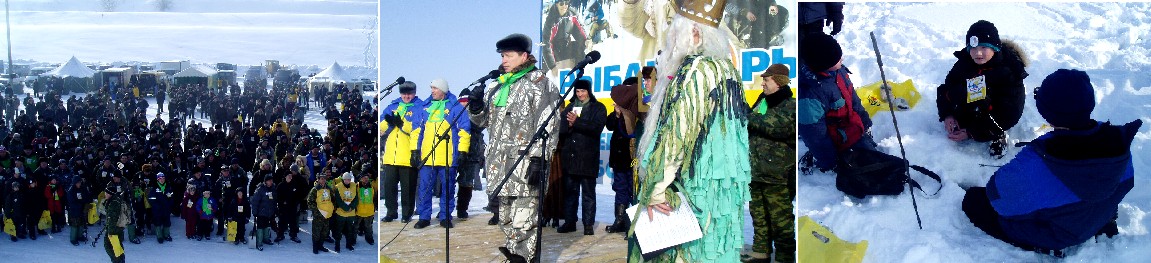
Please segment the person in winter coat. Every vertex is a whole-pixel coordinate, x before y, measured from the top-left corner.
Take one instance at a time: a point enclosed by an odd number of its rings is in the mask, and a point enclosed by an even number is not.
[[[458,166],[458,192],[456,206],[456,214],[458,218],[465,219],[469,218],[468,209],[472,198],[472,194],[477,184],[482,188],[479,172],[484,167],[484,153],[485,145],[483,137],[484,128],[473,124],[468,132],[470,136],[469,149],[461,154]],[[466,108],[472,96],[472,92],[468,89],[464,89],[460,94],[458,98],[460,105]]]
[[[151,188],[147,196],[148,202],[151,206],[152,219],[153,229],[158,243],[162,244],[166,241],[172,241],[170,232],[171,220],[170,213],[174,194],[174,190],[168,182],[165,174],[161,172],[156,174],[156,182]]]
[[[49,230],[53,233],[59,233],[62,229],[65,223],[64,216],[64,207],[66,203],[65,185],[60,184],[60,181],[54,175],[45,186],[43,190],[43,196],[46,201],[46,207],[49,212],[52,222]]]
[[[414,145],[412,162],[422,165],[419,169],[418,195],[416,209],[419,219],[414,227],[419,230],[430,225],[433,197],[438,197],[440,210],[436,217],[444,228],[452,228],[451,212],[455,210],[455,177],[459,156],[467,153],[470,147],[470,121],[466,114],[465,110],[451,93],[447,82],[441,79],[431,81],[431,98],[416,107],[413,128],[412,145]]]
[[[197,237],[196,232],[196,227],[198,223],[198,213],[195,206],[198,198],[198,190],[195,185],[189,184],[186,188],[181,205],[181,217],[185,222],[185,231],[187,239],[192,239]]]
[[[243,190],[246,184],[244,177],[247,175],[233,175],[232,169],[227,166],[222,166],[220,169],[220,176],[213,185],[214,198],[225,204],[233,203],[231,199],[235,197],[234,193],[236,189]],[[229,218],[225,216],[216,217],[216,236],[223,236],[225,227]],[[230,209],[228,206],[221,209],[226,211]]]
[[[611,188],[615,194],[614,203],[614,213],[615,220],[612,225],[605,228],[605,232],[612,233],[628,232],[631,221],[626,213],[626,208],[630,207],[635,199],[634,191],[635,185],[633,166],[635,147],[635,137],[639,124],[639,94],[641,94],[638,77],[633,77],[624,80],[623,84],[612,88],[610,95],[613,101],[613,112],[606,117],[605,126],[611,133],[609,150],[608,165],[613,170],[612,184]]]
[[[814,34],[801,43],[801,57],[806,67],[800,67],[800,85],[798,90],[797,111],[798,132],[814,158],[814,166],[822,171],[829,171],[837,166],[842,155],[851,150],[874,150],[876,145],[869,132],[872,123],[859,98],[849,77],[850,72],[842,63],[842,49],[835,39],[828,35]]]
[[[371,181],[371,176],[365,174],[360,176],[358,183],[358,187],[356,207],[356,214],[358,218],[355,224],[357,229],[357,233],[362,233],[366,242],[370,245],[374,245],[374,241],[373,226],[378,199],[375,196],[378,191],[378,187],[375,183]]]
[[[353,176],[351,172],[346,172],[341,178],[342,180],[335,182],[332,188],[332,192],[337,195],[337,199],[332,200],[335,205],[335,217],[332,218],[334,235],[335,251],[340,252],[341,236],[345,241],[345,247],[350,251],[354,250],[356,236],[354,233],[354,225],[357,218],[356,213],[356,206],[358,199],[358,188],[357,184],[353,182]]]
[[[272,226],[275,222],[276,210],[276,196],[273,182],[274,178],[270,176],[264,178],[263,183],[257,188],[252,197],[251,204],[255,218],[255,224],[254,228],[256,233],[254,241],[258,250],[262,250],[264,244],[271,245],[271,240]]]
[[[1142,124],[1140,119],[1120,126],[1094,120],[1089,117],[1095,105],[1094,89],[1087,74],[1077,70],[1060,69],[1046,77],[1035,92],[1036,107],[1041,116],[1055,129],[1030,142],[1010,161],[993,174],[985,187],[968,188],[962,204],[962,209],[974,225],[991,236],[1023,249],[1041,252],[1053,252],[1057,257],[1062,254],[1061,250],[1081,243],[1101,234],[1111,237],[1118,233],[1116,222],[1119,204],[1134,185],[1136,171],[1133,165],[1132,141]]]
[[[563,146],[560,159],[564,173],[563,177],[565,189],[564,215],[565,223],[556,230],[560,233],[574,232],[577,218],[577,210],[582,203],[583,208],[581,216],[584,228],[584,235],[594,235],[595,211],[596,204],[595,191],[595,180],[599,173],[599,140],[605,125],[607,115],[605,106],[595,99],[591,91],[591,81],[580,79],[573,83],[575,95],[561,114],[565,118],[560,121],[559,138],[562,142]]]
[[[125,227],[132,216],[131,209],[124,199],[129,194],[122,192],[128,189],[110,185],[105,188],[104,200],[101,205],[104,217],[104,247],[112,262],[125,262],[126,257],[123,250],[123,244]]]
[[[319,174],[308,195],[307,200],[308,207],[313,215],[311,225],[312,241],[312,252],[317,255],[320,251],[329,252],[323,245],[329,234],[329,218],[333,215],[335,208],[332,200],[333,196],[332,190],[328,187],[326,174]]]
[[[243,189],[234,189],[234,197],[230,199],[226,205],[228,213],[226,216],[228,219],[237,223],[235,240],[232,244],[237,245],[241,243],[247,244],[247,239],[245,233],[248,222],[252,212],[250,201]]]
[[[548,81],[545,72],[535,68],[536,58],[531,53],[533,41],[523,34],[512,34],[496,42],[497,51],[501,56],[501,70],[505,73],[498,78],[499,84],[484,92],[476,92],[472,94],[475,101],[468,104],[469,118],[478,126],[488,128],[490,140],[485,153],[487,163],[485,172],[488,176],[488,195],[499,197],[499,217],[498,224],[506,237],[504,247],[500,247],[501,253],[510,260],[531,260],[535,254],[535,241],[538,237],[535,229],[538,225],[535,214],[539,204],[536,198],[541,194],[537,180],[546,174],[543,158],[554,151],[556,140],[548,140],[546,145],[531,148],[525,161],[513,168],[511,160],[524,149],[533,133],[559,100],[558,89]],[[554,132],[558,129],[556,120],[552,119],[545,127],[548,132]],[[503,188],[496,190],[495,186],[508,177],[509,170],[511,174]]]
[[[68,203],[67,207],[68,221],[70,228],[69,242],[73,245],[78,246],[80,242],[87,241],[84,235],[87,231],[88,219],[88,215],[86,205],[92,203],[94,197],[88,190],[84,184],[86,180],[77,178],[73,180],[72,187],[68,189],[67,198]]]
[[[211,197],[211,190],[201,192],[201,197],[197,198],[194,207],[198,217],[197,224],[196,238],[198,241],[204,239],[211,240],[212,221],[218,216],[219,206],[218,201]]]
[[[26,227],[24,227],[25,222],[24,217],[24,210],[21,206],[25,205],[24,200],[23,188],[19,182],[12,182],[5,201],[4,211],[5,219],[11,219],[16,231],[16,235],[11,236],[11,241],[16,242],[18,237],[22,239],[26,238]]]
[[[1021,117],[1025,104],[1025,90],[1023,82],[1028,75],[1025,69],[1028,63],[1022,49],[1012,41],[1001,41],[996,28],[992,22],[981,20],[971,25],[966,35],[966,45],[964,49],[954,52],[957,61],[947,75],[945,81],[937,90],[937,105],[939,120],[943,123],[949,139],[957,142],[969,139],[979,142],[990,142],[989,149],[990,156],[1002,159],[1006,146],[1006,131],[1016,125]]]
[[[288,232],[291,241],[298,243],[302,242],[297,236],[299,232],[299,221],[297,218],[299,207],[302,200],[300,193],[308,190],[306,179],[305,179],[293,173],[285,173],[282,180],[275,188],[275,192],[277,207],[277,216],[279,223],[277,226],[275,242],[283,241],[285,232]]]
[[[749,148],[751,153],[752,181],[749,186],[751,197],[750,207],[754,231],[752,251],[742,258],[743,262],[765,262],[772,257],[773,247],[775,259],[779,262],[795,262],[795,243],[793,204],[795,197],[796,189],[795,136],[795,104],[789,84],[789,69],[783,64],[773,64],[761,76],[763,80],[763,91],[751,106],[748,116]]]

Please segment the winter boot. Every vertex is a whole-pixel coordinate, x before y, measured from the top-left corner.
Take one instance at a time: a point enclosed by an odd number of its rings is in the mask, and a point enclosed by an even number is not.
[[[78,240],[79,232],[79,228],[74,226],[70,228],[70,234],[69,239],[70,243],[74,246],[78,246],[79,244]]]
[[[371,245],[375,245],[374,240],[374,238],[372,234],[370,233],[366,234],[365,235],[365,240],[367,244]]]
[[[472,197],[472,187],[460,187],[457,192],[457,217],[463,220],[468,219],[469,215],[467,211]]]
[[[319,252],[330,252],[330,250],[323,246],[324,244],[323,240],[318,240],[320,241],[314,241],[314,243],[316,247],[315,249]]]
[[[154,225],[153,230],[156,234],[157,243],[162,244],[164,243],[164,239],[161,228],[163,228],[160,226],[155,226]]]
[[[262,239],[264,244],[269,245],[274,245],[274,243],[270,241],[272,240],[271,235],[272,231],[271,228],[266,227],[266,228],[261,229],[264,233],[263,239]]]
[[[166,241],[170,242],[173,241],[171,234],[170,227],[171,226],[164,226],[162,229],[164,234],[165,240]]]
[[[338,253],[339,252],[341,251],[341,244],[340,239],[335,239],[334,244],[334,251]]]
[[[594,225],[584,225],[584,230],[583,234],[586,235],[594,235]]]
[[[321,243],[314,240],[312,242],[312,248],[313,254],[318,254]]]
[[[574,232],[576,229],[574,222],[566,222],[565,220],[565,223],[557,229],[558,234],[559,233],[565,233]]]
[[[446,228],[453,228],[454,226],[454,225],[450,219],[444,219],[446,220],[441,220],[439,223],[441,227]]]
[[[279,243],[280,242],[284,240],[285,238],[282,232],[278,232],[276,237],[273,242]]]
[[[515,263],[525,263],[527,262],[525,258],[519,255],[514,254],[509,251],[506,247],[498,247],[501,252],[510,262]]]
[[[606,227],[606,233],[616,233],[627,232],[630,228],[630,222],[625,211],[626,211],[627,204],[615,204],[615,222],[610,226]]]
[[[421,229],[425,228],[430,225],[430,221],[428,220],[419,220],[414,226],[415,229]]]
[[[493,215],[488,221],[488,225],[494,225],[498,224],[499,221],[498,214],[493,214]]]

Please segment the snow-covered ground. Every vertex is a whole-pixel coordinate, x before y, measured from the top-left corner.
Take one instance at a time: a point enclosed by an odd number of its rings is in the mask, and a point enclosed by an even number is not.
[[[962,48],[967,27],[981,19],[995,23],[1002,38],[1016,40],[1030,57],[1026,109],[1020,123],[1008,133],[1012,142],[1029,141],[1041,134],[1035,130],[1045,123],[1034,107],[1031,88],[1038,86],[1044,77],[1059,68],[1079,69],[1089,73],[1096,91],[1096,104],[1093,119],[1122,123],[1142,119],[1145,124],[1136,137],[1131,149],[1134,155],[1135,187],[1120,204],[1118,222],[1120,235],[1113,239],[1091,240],[1068,251],[1067,262],[1146,262],[1151,256],[1151,236],[1148,228],[1151,223],[1151,179],[1147,176],[1151,168],[1151,86],[1151,29],[1151,3],[851,3],[844,8],[845,20],[842,33],[835,37],[844,48],[844,65],[853,70],[852,81],[860,86],[881,79],[868,33],[874,31],[878,39],[887,77],[891,81],[913,80],[923,98],[913,110],[895,113],[909,161],[937,172],[943,177],[943,189],[934,197],[916,196],[924,229],[918,229],[910,195],[874,197],[857,200],[846,197],[834,187],[834,174],[820,173],[799,177],[797,216],[809,216],[827,226],[843,239],[853,242],[866,240],[870,243],[864,262],[1032,262],[1055,261],[1053,257],[1023,251],[989,236],[971,224],[960,208],[963,192],[960,186],[983,186],[996,168],[981,165],[1003,165],[1018,152],[1013,148],[1003,160],[987,158],[987,145],[975,143],[954,143],[946,139],[942,124],[937,121],[934,93],[955,60],[951,53]],[[899,156],[900,152],[890,114],[882,111],[874,119],[873,134],[882,151]],[[913,171],[912,176],[922,183],[931,180]],[[936,188],[932,180],[924,188]],[[800,142],[799,153],[808,149]]]
[[[63,63],[73,55],[87,63],[150,63],[173,60],[191,60],[193,64],[234,63],[240,65],[258,65],[266,59],[277,59],[285,66],[298,68],[302,76],[321,71],[335,60],[345,66],[348,77],[377,79],[376,50],[378,42],[377,17],[377,0],[320,1],[280,0],[129,1],[121,0],[94,1],[33,0],[11,2],[12,51],[16,63]],[[302,224],[299,238],[305,243],[297,244],[291,241],[267,247],[262,251],[225,243],[215,236],[212,241],[197,241],[184,239],[183,220],[173,217],[172,243],[157,244],[153,236],[144,237],[141,244],[124,244],[128,260],[156,262],[377,262],[376,245],[367,245],[360,236],[356,251],[331,254],[312,255],[310,248],[310,224]],[[10,242],[6,234],[0,234],[0,262],[99,262],[108,260],[101,243],[95,247],[85,244],[75,247],[68,243],[67,231],[33,240]],[[316,109],[305,115],[304,123],[324,133],[328,124]],[[154,99],[149,98],[148,116],[155,116],[157,109]],[[158,2],[169,2],[173,5],[165,12],[156,11]],[[89,234],[94,238],[100,227],[89,227]],[[105,3],[111,3],[115,6],[107,11]],[[192,119],[206,124],[204,119]]]

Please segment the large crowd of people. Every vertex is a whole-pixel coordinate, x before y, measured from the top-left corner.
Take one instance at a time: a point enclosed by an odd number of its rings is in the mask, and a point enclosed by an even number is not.
[[[124,260],[123,241],[139,244],[154,236],[156,243],[174,242],[170,229],[174,216],[185,221],[185,238],[191,240],[226,239],[234,244],[247,243],[276,244],[286,238],[299,244],[300,223],[330,226],[338,252],[342,236],[347,250],[353,249],[358,235],[373,244],[372,223],[375,207],[376,138],[374,105],[360,91],[341,84],[331,86],[331,92],[309,94],[304,86],[284,83],[269,88],[243,88],[225,83],[218,88],[199,83],[159,87],[154,106],[132,88],[117,86],[100,88],[88,93],[63,96],[57,91],[29,95],[3,94],[4,121],[0,121],[0,174],[4,221],[12,242],[33,241],[49,232],[69,231],[69,241],[74,245],[102,238],[113,261]],[[326,129],[307,126],[304,115],[317,110],[326,122]],[[313,233],[313,252],[326,251],[321,233]],[[310,198],[317,188],[331,193],[323,198]],[[104,228],[88,229],[103,222]]]

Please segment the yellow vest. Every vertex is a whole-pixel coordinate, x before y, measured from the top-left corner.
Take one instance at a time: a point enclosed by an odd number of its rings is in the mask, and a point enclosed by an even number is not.
[[[342,217],[352,217],[356,216],[356,204],[353,202],[356,197],[358,193],[358,186],[355,182],[346,186],[341,182],[335,184],[335,192],[339,197],[339,201],[348,204],[352,207],[352,211],[346,211],[342,209],[336,209],[336,214]]]
[[[369,217],[373,216],[377,207],[374,200],[378,200],[377,193],[378,186],[375,180],[368,187],[361,188],[358,192],[359,198],[355,206],[356,208],[356,215],[360,217]]]
[[[335,208],[332,202],[332,194],[330,188],[324,187],[317,190],[315,199],[316,201],[318,210],[322,211],[323,217],[326,218],[330,218],[334,212]]]

